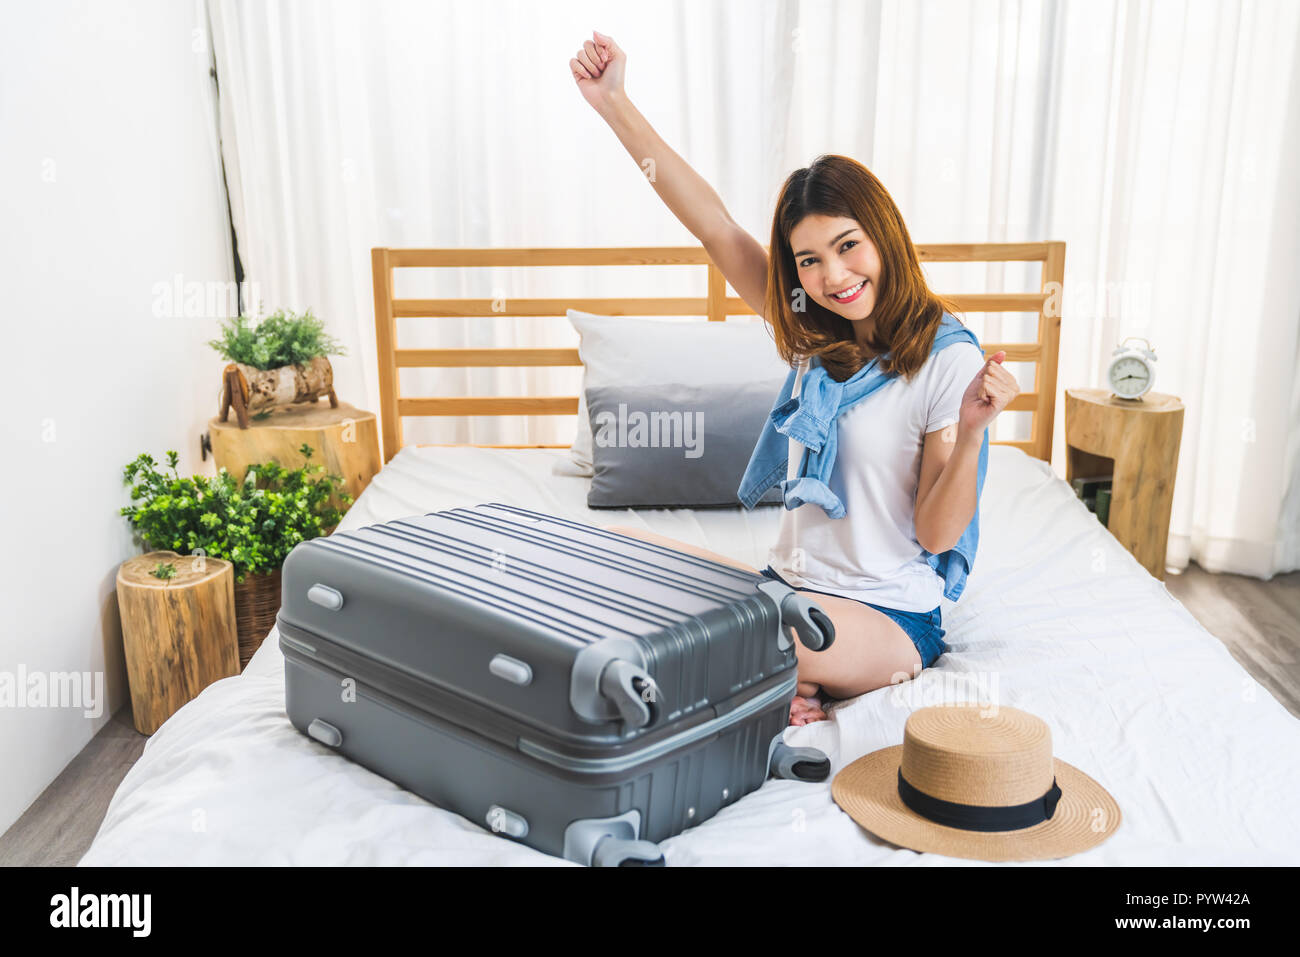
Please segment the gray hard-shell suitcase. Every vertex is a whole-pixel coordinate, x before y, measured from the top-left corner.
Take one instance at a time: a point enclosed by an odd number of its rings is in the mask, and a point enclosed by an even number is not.
[[[777,581],[601,528],[498,503],[390,521],[298,544],[284,562],[278,630],[285,659],[287,714],[298,730],[445,809],[544,852],[586,864],[662,864],[656,843],[702,821],[761,785],[769,773],[802,780],[825,780],[830,764],[821,752],[782,743],[797,677],[791,627],[810,648],[826,647],[835,637],[829,618],[813,602]]]

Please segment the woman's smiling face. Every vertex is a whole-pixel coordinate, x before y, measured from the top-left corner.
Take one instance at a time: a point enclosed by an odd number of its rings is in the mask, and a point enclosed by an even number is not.
[[[879,286],[881,264],[878,251],[856,220],[810,213],[789,234],[800,286],[822,306],[850,320],[861,320],[869,317],[874,307]],[[840,300],[831,294],[848,290],[848,299]]]

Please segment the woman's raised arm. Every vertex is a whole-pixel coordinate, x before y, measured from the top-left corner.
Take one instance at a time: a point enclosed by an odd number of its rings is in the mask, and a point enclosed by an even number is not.
[[[767,254],[761,245],[731,218],[717,192],[669,146],[625,95],[623,84],[627,56],[610,37],[593,32],[593,40],[586,41],[569,64],[582,96],[610,126],[667,207],[700,242],[736,292],[757,314],[763,315],[767,273]]]

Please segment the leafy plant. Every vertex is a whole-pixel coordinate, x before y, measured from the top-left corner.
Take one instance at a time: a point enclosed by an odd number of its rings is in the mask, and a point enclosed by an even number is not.
[[[343,515],[330,501],[336,491],[344,505],[352,502],[339,475],[322,475],[325,466],[309,464],[291,471],[274,462],[249,466],[242,480],[237,480],[222,468],[214,479],[203,476],[181,477],[177,474],[178,452],[166,452],[170,475],[158,469],[152,455],[142,454],[124,468],[124,483],[131,486],[130,496],[134,504],[121,508],[139,539],[150,549],[168,549],[184,554],[200,553],[232,562],[238,583],[249,573],[266,573],[276,570],[296,543],[329,534]],[[300,449],[309,460],[314,450],[305,444]]]
[[[309,362],[315,358],[344,353],[342,345],[325,332],[324,323],[308,310],[301,315],[281,310],[257,322],[245,315],[223,320],[220,337],[209,342],[225,359],[265,370],[287,365]]]
[[[172,563],[168,562],[167,563],[159,562],[154,569],[150,571],[150,575],[163,580],[167,580],[173,578],[177,572],[176,566]]]

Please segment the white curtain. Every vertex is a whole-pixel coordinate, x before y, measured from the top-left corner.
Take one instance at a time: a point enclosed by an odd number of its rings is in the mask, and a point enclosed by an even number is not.
[[[347,345],[348,356],[334,360],[337,386],[345,401],[378,409],[370,248],[425,247],[692,245],[696,242],[661,203],[640,169],[575,88],[567,63],[594,28],[612,36],[628,51],[627,92],[664,137],[714,185],[737,220],[766,242],[776,191],[787,172],[825,148],[869,157],[874,89],[874,43],[879,4],[675,0],[648,8],[637,0],[540,4],[514,0],[424,2],[209,0],[220,87],[223,146],[240,257],[267,310],[311,307]],[[397,296],[552,297],[622,295],[705,295],[703,267],[559,268],[398,270]],[[575,346],[577,336],[564,318],[398,320],[400,347]],[[581,371],[570,369],[401,370],[403,395],[577,394]],[[406,418],[406,442],[526,443],[571,441],[575,417]]]
[[[1101,386],[1113,348],[1127,335],[1148,338],[1158,354],[1155,390],[1180,396],[1186,407],[1166,564],[1178,571],[1193,558],[1206,569],[1265,577],[1300,566],[1300,398],[1296,394],[1300,316],[1300,201],[1294,158],[1300,145],[1300,77],[1296,65],[1300,5],[1290,1],[1123,2],[1095,0],[944,2],[889,0],[884,4],[873,169],[892,191],[917,241],[1064,240],[1067,244],[1058,387]],[[988,290],[1037,288],[1038,266],[1027,269],[965,269],[962,288],[984,281]],[[1033,337],[1032,319],[999,323],[989,316],[984,334],[996,339]],[[1064,475],[1063,401],[1058,393],[1053,462]],[[1013,414],[1000,417],[999,427],[1027,429]],[[1032,386],[1032,367],[1023,367],[1022,387]]]
[[[1187,405],[1167,563],[1265,576],[1300,566],[1300,396],[1295,381],[1300,320],[1300,194],[1289,158],[1299,145],[1300,78],[1295,69],[1300,6],[1289,0],[1230,2],[807,0],[631,2],[328,3],[209,0],[221,93],[223,147],[242,261],[266,308],[312,306],[349,347],[335,374],[344,399],[374,409],[378,404],[369,249],[377,245],[436,247],[692,244],[615,138],[576,92],[566,62],[593,28],[614,36],[629,54],[627,92],[667,141],[713,184],[737,220],[766,244],[776,192],[787,173],[825,151],[857,156],[877,173],[898,201],[915,242],[1065,240],[1067,257],[1058,387],[1101,386],[1111,350],[1125,335],[1149,338],[1159,355],[1156,390],[1179,395]],[[428,270],[439,275],[399,275],[398,296],[501,296],[702,295],[703,269]],[[400,346],[575,345],[563,319],[399,320]],[[403,395],[575,394],[579,372],[544,370],[402,371]],[[407,442],[562,442],[572,438],[572,417],[406,419]],[[1037,264],[1025,267],[931,266],[935,286],[948,292],[1038,288]],[[1033,337],[1033,316],[969,316],[977,332],[990,341]],[[994,438],[1027,438],[1026,413],[1006,413]],[[1058,393],[1053,462],[1063,475],[1063,402]],[[1032,366],[1015,369],[1031,387]]]

